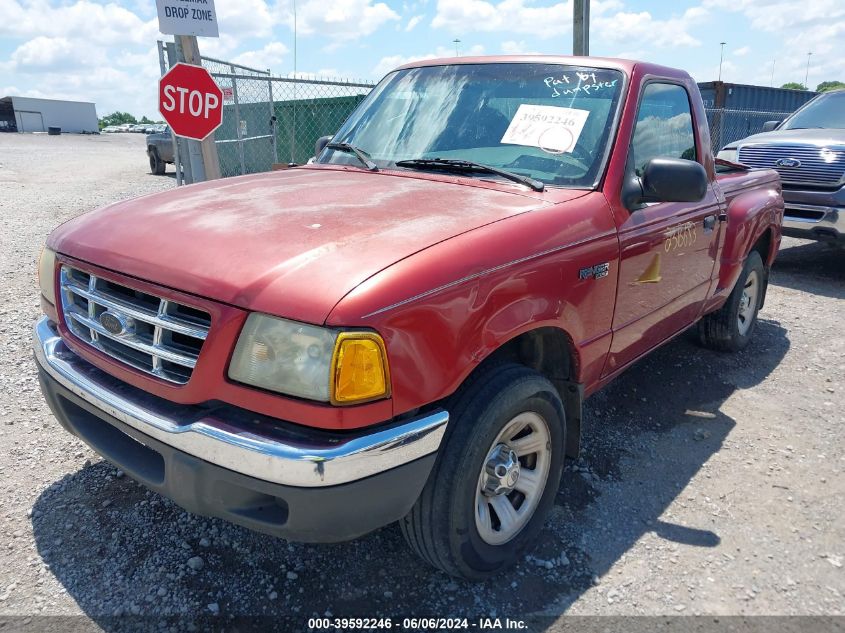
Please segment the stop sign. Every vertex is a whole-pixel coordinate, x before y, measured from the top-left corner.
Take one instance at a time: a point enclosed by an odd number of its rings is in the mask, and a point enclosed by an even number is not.
[[[223,93],[209,73],[202,67],[179,63],[171,68],[160,80],[159,89],[159,111],[170,126],[175,135],[202,141],[222,124]]]

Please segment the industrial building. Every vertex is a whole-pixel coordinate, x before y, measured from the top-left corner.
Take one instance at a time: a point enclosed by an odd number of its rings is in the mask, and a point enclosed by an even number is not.
[[[74,133],[94,133],[99,131],[98,120],[94,103],[88,102],[46,99],[14,96],[0,97],[0,132],[47,132],[50,127],[61,128],[61,132]]]

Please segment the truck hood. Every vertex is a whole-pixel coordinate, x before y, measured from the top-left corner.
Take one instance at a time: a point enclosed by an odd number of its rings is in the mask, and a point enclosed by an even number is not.
[[[520,188],[463,179],[457,182],[414,174],[309,168],[301,168],[202,183],[122,202],[68,221],[53,233],[47,243],[59,253],[144,280],[239,307],[313,323],[323,323],[336,303],[364,280],[392,264],[430,246],[481,226],[549,204],[542,193],[527,192]],[[580,197],[587,192],[572,190],[563,199]]]
[[[729,144],[730,147],[737,147],[741,145],[752,143],[779,144],[793,144],[798,143],[823,146],[828,145],[845,145],[845,129],[793,129],[791,130],[777,130],[756,134]]]

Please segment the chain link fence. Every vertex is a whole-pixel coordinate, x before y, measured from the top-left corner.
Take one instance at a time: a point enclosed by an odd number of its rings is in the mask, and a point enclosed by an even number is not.
[[[762,131],[763,124],[768,121],[785,119],[792,112],[760,111],[705,108],[705,110],[709,125],[712,146],[715,152],[732,142]]]
[[[313,156],[315,143],[321,136],[334,134],[353,110],[376,84],[365,82],[355,82],[339,79],[310,79],[273,76],[269,72],[211,58],[203,57],[203,64],[223,91],[224,99],[222,126],[214,133],[223,177],[267,171],[271,170],[274,164],[304,163]]]

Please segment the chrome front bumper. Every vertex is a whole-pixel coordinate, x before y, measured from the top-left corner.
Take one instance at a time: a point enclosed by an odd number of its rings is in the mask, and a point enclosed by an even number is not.
[[[845,240],[845,186],[833,191],[796,189],[785,185],[783,189],[784,207],[783,231],[785,235],[816,240],[837,241]]]
[[[44,317],[37,323],[34,333],[34,348],[36,359],[43,370],[63,387],[107,415],[160,442],[210,463],[250,477],[277,484],[300,487],[327,487],[356,481],[414,461],[437,451],[444,435],[449,417],[447,412],[438,410],[374,432],[346,433],[327,437],[325,433],[314,433],[320,440],[302,440],[302,427],[298,427],[296,436],[285,437],[284,430],[272,424],[253,424],[241,427],[216,417],[212,409],[206,415],[200,407],[175,404],[136,389],[99,370],[70,350],[61,339],[54,324]]]
[[[785,233],[798,237],[809,237],[813,239],[845,239],[845,208],[839,208],[787,203],[785,209],[783,224]]]

